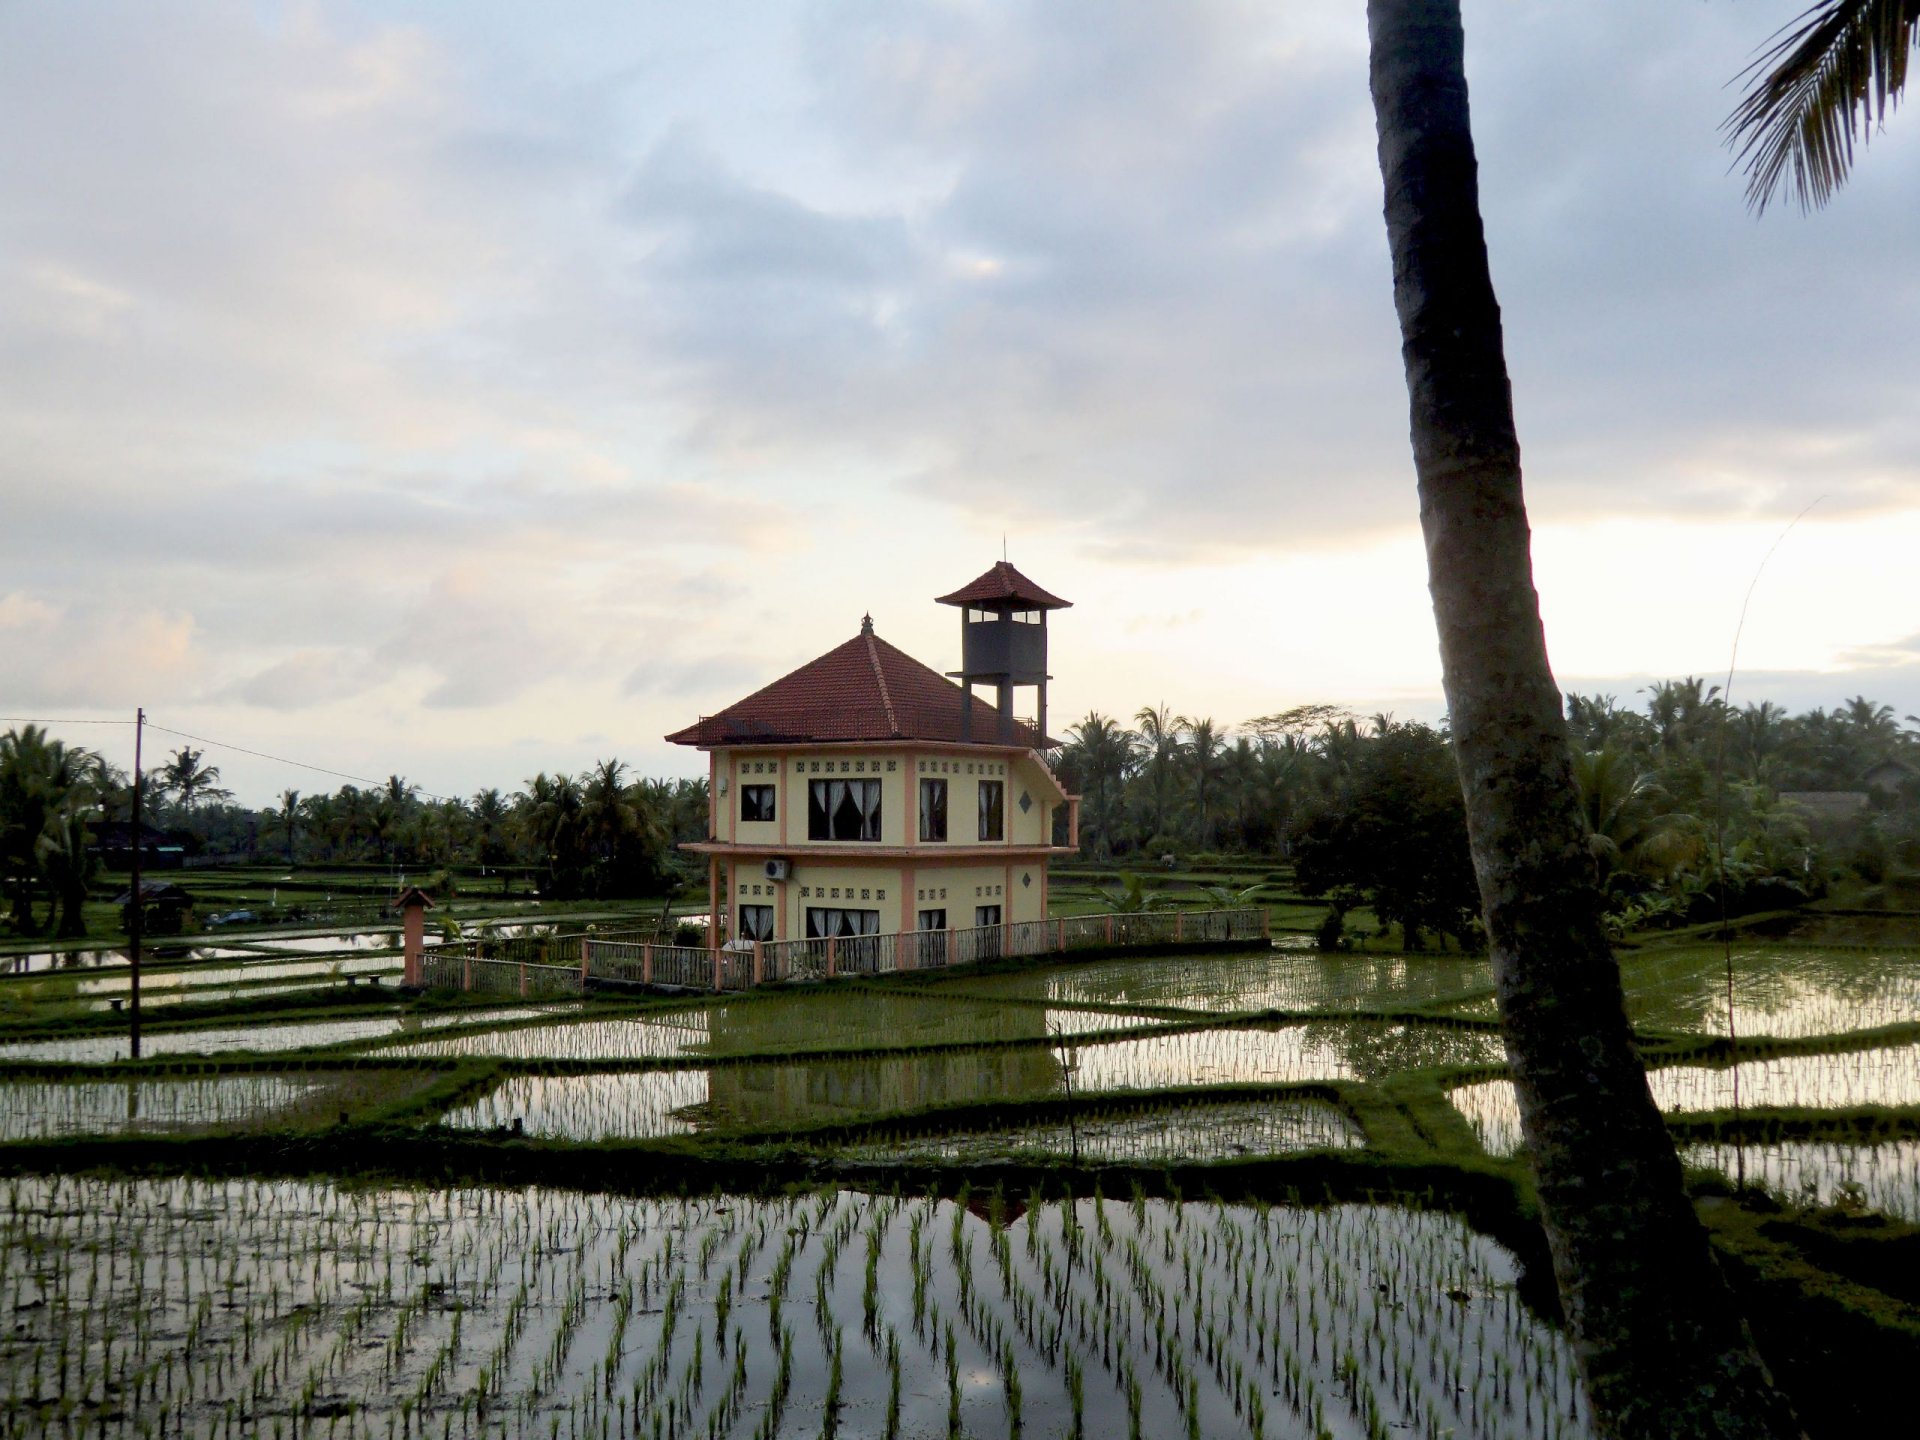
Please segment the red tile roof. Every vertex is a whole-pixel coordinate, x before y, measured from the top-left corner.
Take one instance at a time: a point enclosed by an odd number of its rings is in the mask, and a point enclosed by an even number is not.
[[[1016,720],[1007,739],[1001,738],[998,711],[992,703],[977,694],[972,701],[971,726],[962,725],[962,688],[878,637],[865,625],[859,635],[718,713],[665,737],[670,743],[703,746],[809,742],[830,743],[902,739],[1036,747],[1042,742],[1032,728]]]
[[[959,590],[937,599],[936,603],[960,606],[1000,601],[1015,601],[1027,607],[1041,609],[1070,608],[1071,603],[1051,594],[1026,577],[1007,561],[996,563],[986,572]]]

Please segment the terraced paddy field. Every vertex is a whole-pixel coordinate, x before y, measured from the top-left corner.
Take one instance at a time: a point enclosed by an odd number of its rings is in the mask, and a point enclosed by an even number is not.
[[[1448,1216],[1377,1206],[1301,1208],[1096,1196],[1052,1201],[997,1191],[948,1197],[831,1191],[779,1198],[628,1199],[543,1190],[342,1188],[323,1183],[30,1177],[6,1188],[4,1299],[20,1319],[0,1345],[1,1414],[12,1434],[32,1433],[49,1412],[75,1433],[110,1432],[136,1412],[152,1434],[691,1435],[1376,1435],[1580,1436],[1589,1432],[1566,1345],[1517,1300],[1512,1256]]]
[[[0,1304],[16,1306],[13,1334],[0,1327],[0,1435],[101,1432],[189,1434],[482,1435],[1079,1435],[1584,1435],[1586,1415],[1550,1317],[1534,1309],[1544,1274],[1486,960],[1457,954],[1330,954],[1278,947],[953,971],[711,998],[595,993],[549,1004],[415,1000],[363,986],[336,1002],[268,993],[156,1016],[135,1065],[111,1014],[0,1024]],[[1735,1265],[1773,1276],[1780,1216],[1836,1216],[1835,1244],[1920,1241],[1920,945],[1879,924],[1853,942],[1774,932],[1735,941],[1733,1023],[1727,1023],[1725,950],[1692,940],[1623,951],[1630,1009],[1682,1155],[1703,1179],[1703,1209]],[[1781,1368],[1808,1392],[1814,1434],[1843,1434],[1877,1393],[1859,1358],[1920,1317],[1863,1333],[1809,1316],[1841,1294],[1847,1325],[1920,1314],[1897,1265],[1849,1262],[1814,1286],[1794,1251],[1796,1309],[1759,1333],[1802,1338]],[[1716,1211],[1709,1192],[1736,1179],[1773,1196]],[[139,1180],[101,1174],[119,1157],[142,1168]]]

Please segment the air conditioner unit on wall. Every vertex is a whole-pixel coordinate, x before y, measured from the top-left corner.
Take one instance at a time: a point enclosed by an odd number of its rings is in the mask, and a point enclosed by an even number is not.
[[[764,862],[764,872],[767,879],[775,881],[784,882],[790,878],[791,870],[791,861],[784,859],[769,859]]]

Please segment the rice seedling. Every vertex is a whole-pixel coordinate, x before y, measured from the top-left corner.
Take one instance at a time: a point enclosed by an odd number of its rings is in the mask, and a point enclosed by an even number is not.
[[[1920,1043],[1866,1049],[1754,1059],[1727,1066],[1675,1065],[1652,1070],[1648,1078],[1657,1104],[1668,1113],[1709,1111],[1732,1108],[1736,1080],[1742,1103],[1749,1108],[1784,1107],[1831,1108],[1920,1104]],[[1516,1154],[1520,1144],[1519,1116],[1511,1081],[1497,1080],[1453,1089],[1450,1097],[1492,1155]]]
[[[1717,1169],[1731,1176],[1743,1170],[1746,1183],[1771,1191],[1787,1202],[1877,1212],[1920,1225],[1920,1140],[1906,1139],[1865,1143],[1801,1140],[1779,1140],[1747,1143],[1705,1142],[1682,1147],[1682,1160],[1690,1166]]]
[[[195,1436],[281,1434],[501,1436],[1117,1433],[1365,1436],[1402,1428],[1499,1436],[1585,1434],[1585,1413],[1564,1346],[1514,1299],[1512,1264],[1498,1248],[1447,1217],[1371,1206],[1308,1210],[1139,1199],[1132,1205],[838,1194],[638,1200],[533,1190],[350,1189],[311,1182],[127,1181],[88,1176],[8,1179],[0,1294],[21,1326],[0,1351],[0,1434],[100,1430]],[[772,1317],[797,1289],[818,1312],[812,1325]]]

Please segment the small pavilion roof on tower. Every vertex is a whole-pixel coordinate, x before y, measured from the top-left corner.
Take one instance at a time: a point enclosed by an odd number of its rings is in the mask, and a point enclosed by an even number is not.
[[[1008,561],[996,563],[973,581],[950,594],[937,598],[936,603],[961,606],[1011,603],[1019,608],[1045,610],[1071,608],[1072,603],[1053,595],[1025,576]]]

